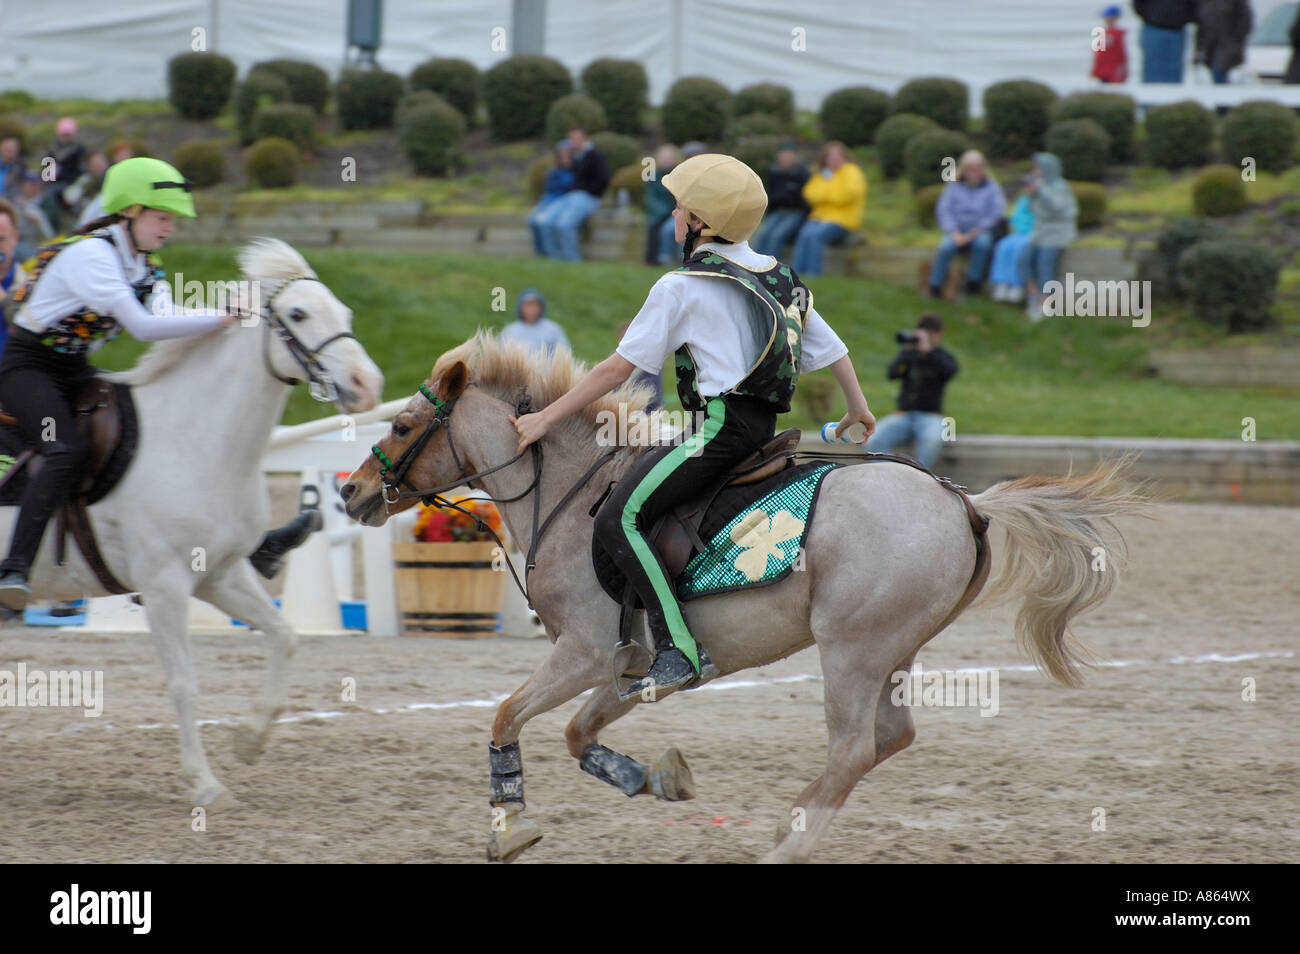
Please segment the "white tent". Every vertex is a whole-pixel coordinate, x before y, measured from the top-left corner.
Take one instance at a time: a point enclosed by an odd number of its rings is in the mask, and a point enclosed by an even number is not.
[[[816,107],[828,92],[847,85],[871,85],[891,92],[908,79],[928,75],[954,76],[972,87],[972,112],[979,114],[982,88],[1005,78],[1032,77],[1063,92],[1090,87],[1091,39],[1103,0],[821,0],[817,4],[770,0],[545,0],[545,52],[563,61],[575,75],[591,60],[603,56],[638,59],[647,67],[655,103],[677,76],[709,75],[733,89],[766,80],[791,86],[800,106]],[[6,3],[0,35],[0,88],[20,88],[47,98],[157,98],[165,95],[166,60],[199,44],[232,58],[244,72],[253,62],[274,57],[307,58],[336,75],[344,61],[346,0],[49,0],[43,3]],[[402,74],[430,56],[459,56],[486,70],[510,52],[511,0],[385,0],[379,63]],[[1127,29],[1130,61],[1139,62],[1138,22],[1127,2],[1120,25]],[[1281,0],[1254,0],[1257,18]]]

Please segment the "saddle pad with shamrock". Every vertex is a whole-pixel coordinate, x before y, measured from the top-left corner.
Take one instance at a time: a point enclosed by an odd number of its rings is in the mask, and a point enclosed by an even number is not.
[[[674,584],[679,601],[731,591],[769,585],[784,579],[794,570],[811,522],[822,479],[839,464],[826,461],[812,461],[791,467],[755,484],[727,487],[718,494],[699,528],[700,537],[707,543],[706,550],[694,554]],[[597,575],[605,592],[620,603],[626,579],[597,542],[593,542],[593,557]]]

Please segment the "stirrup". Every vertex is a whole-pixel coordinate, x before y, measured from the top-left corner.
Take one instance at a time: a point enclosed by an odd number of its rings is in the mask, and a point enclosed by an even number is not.
[[[643,690],[633,690],[630,687],[643,676],[630,675],[626,672],[621,673],[618,664],[619,653],[630,647],[638,648],[648,654],[648,650],[639,643],[617,643],[612,658],[614,669],[614,688],[619,701],[626,701],[639,697]],[[683,685],[675,688],[672,692],[684,691],[695,688],[719,676],[720,672],[712,661],[705,647],[697,643],[700,668],[698,673]]]

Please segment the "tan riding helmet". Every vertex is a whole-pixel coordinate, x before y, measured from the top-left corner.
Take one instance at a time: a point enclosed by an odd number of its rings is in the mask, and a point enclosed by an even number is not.
[[[701,237],[716,236],[728,242],[740,242],[749,238],[758,228],[767,207],[768,199],[761,178],[747,165],[734,156],[706,153],[682,161],[662,179],[662,184],[677,200],[682,207],[705,222],[707,227],[701,231]]]

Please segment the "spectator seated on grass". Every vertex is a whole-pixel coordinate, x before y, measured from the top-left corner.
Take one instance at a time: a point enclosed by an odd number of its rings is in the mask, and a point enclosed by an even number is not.
[[[932,260],[929,282],[929,291],[932,298],[940,297],[952,258],[959,253],[970,254],[966,275],[966,290],[968,294],[978,293],[986,275],[995,240],[995,232],[1002,220],[1006,202],[1002,189],[989,173],[984,156],[976,150],[969,150],[961,156],[957,166],[956,180],[946,185],[935,208],[935,215],[943,236]]]
[[[542,196],[528,216],[528,222],[533,239],[534,250],[537,255],[544,255],[541,229],[539,224],[543,212],[557,200],[573,188],[575,179],[572,167],[572,151],[570,141],[564,138],[556,144],[554,151],[555,164],[548,172],[544,183]]]
[[[591,142],[582,126],[574,126],[567,135],[573,152],[574,187],[549,205],[538,217],[537,223],[540,230],[543,252],[548,257],[571,261],[580,261],[579,230],[585,220],[598,209],[610,180],[610,174],[605,157]]]
[[[783,260],[784,246],[793,241],[810,210],[802,191],[810,176],[807,166],[800,162],[795,144],[787,142],[779,147],[774,163],[770,165],[763,177],[768,197],[768,207],[759,230],[751,244],[755,251]]]
[[[514,341],[526,345],[531,351],[542,353],[559,348],[569,349],[570,345],[563,328],[556,322],[545,316],[546,300],[538,290],[530,288],[521,292],[517,300],[517,318],[502,330],[499,337],[504,341]]]
[[[1017,303],[1024,300],[1026,276],[1020,272],[1020,255],[1029,238],[1034,222],[1028,195],[1023,193],[1023,186],[1027,183],[1027,179],[1021,182],[1022,192],[1017,198],[1008,217],[1009,232],[995,243],[990,276],[993,301]]]
[[[21,181],[20,192],[13,202],[19,216],[19,240],[16,253],[20,260],[25,260],[36,254],[39,247],[55,237],[55,231],[43,212],[44,184],[40,175],[32,170],[23,170],[20,176]]]
[[[810,215],[797,232],[791,264],[792,269],[802,277],[822,275],[825,246],[842,244],[850,235],[861,227],[867,192],[867,181],[860,167],[851,159],[847,145],[838,141],[830,141],[824,148],[815,171],[803,186],[803,196],[811,208]]]
[[[919,320],[915,330],[899,337],[910,336],[888,368],[888,379],[902,381],[897,402],[898,412],[883,417],[863,448],[868,452],[891,453],[900,446],[911,442],[915,449],[914,458],[931,470],[939,456],[943,442],[942,399],[946,384],[959,372],[958,364],[952,354],[939,345],[943,331],[943,321],[935,314],[925,314]]]
[[[25,167],[21,157],[21,142],[16,136],[4,136],[0,141],[0,196],[11,201],[20,195],[22,177]]]
[[[1063,250],[1077,235],[1077,202],[1069,183],[1062,177],[1060,158],[1050,153],[1035,153],[1029,181],[1025,186],[1033,219],[1033,228],[1028,241],[1021,250],[1019,270],[1027,279],[1027,315],[1036,322],[1044,317],[1042,288],[1055,279]]]
[[[54,178],[46,187],[43,198],[43,208],[47,219],[56,232],[61,230],[63,213],[69,207],[64,196],[65,192],[82,174],[86,158],[85,146],[77,139],[78,125],[70,116],[58,119],[56,127],[56,136],[48,155],[54,159]]]
[[[681,156],[680,151],[675,145],[665,144],[655,153],[655,177],[645,183],[644,199],[646,220],[646,244],[644,260],[647,265],[671,265],[679,254],[679,248],[675,242],[672,212],[677,201],[662,183],[662,179],[679,163]]]

